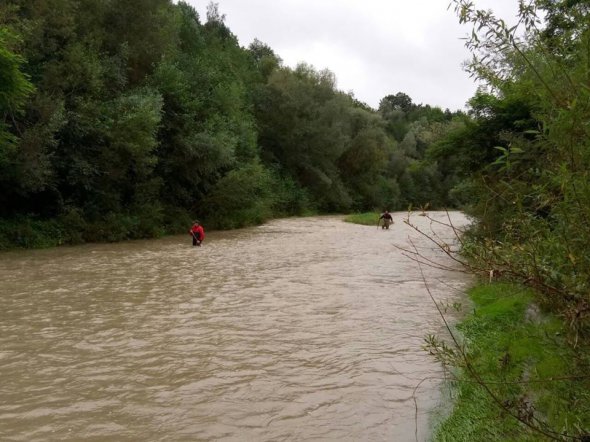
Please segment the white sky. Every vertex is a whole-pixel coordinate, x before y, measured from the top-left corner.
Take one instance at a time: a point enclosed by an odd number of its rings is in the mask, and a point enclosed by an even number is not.
[[[471,58],[461,39],[472,31],[468,26],[460,25],[452,9],[447,9],[450,0],[214,0],[219,6],[219,12],[226,16],[225,23],[238,39],[241,46],[246,47],[256,38],[270,46],[286,65],[293,67],[300,62],[306,62],[319,70],[327,68],[336,75],[338,89],[354,93],[355,97],[375,108],[384,96],[401,92],[408,94],[414,102],[455,110],[464,108],[466,101],[475,93],[476,85],[462,68],[462,62]],[[475,0],[477,8],[490,8],[509,24],[514,22],[519,0]],[[185,0],[197,9],[202,22],[206,22],[206,7],[210,0]]]

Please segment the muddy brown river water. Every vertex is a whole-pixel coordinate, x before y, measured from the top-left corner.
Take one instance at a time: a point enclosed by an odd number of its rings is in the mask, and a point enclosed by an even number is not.
[[[426,290],[417,263],[405,257],[394,245],[409,247],[408,236],[423,254],[446,262],[433,245],[401,222],[408,214],[396,212],[391,230],[344,223],[341,216],[276,220],[259,227],[226,232],[209,232],[203,246],[192,248],[189,235],[154,240],[2,253],[0,259],[0,441],[423,441],[429,438],[433,412],[441,403],[442,368],[421,348],[428,333],[443,333],[442,321]],[[461,291],[470,280],[459,273],[424,267],[433,296],[445,303],[462,299]],[[451,230],[434,224],[437,235],[452,241]],[[430,231],[428,219],[413,215],[412,221]],[[467,222],[461,213],[450,213],[457,226]],[[430,212],[434,218],[446,221],[446,213]]]

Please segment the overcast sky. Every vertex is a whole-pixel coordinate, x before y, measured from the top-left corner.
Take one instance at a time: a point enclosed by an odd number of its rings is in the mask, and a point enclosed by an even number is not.
[[[239,40],[240,45],[246,47],[256,38],[269,45],[287,66],[295,67],[299,62],[307,62],[319,70],[327,68],[336,75],[338,89],[354,93],[355,97],[375,108],[384,96],[402,91],[406,93],[416,102],[455,110],[464,108],[466,102],[474,93],[476,85],[462,69],[462,63],[470,57],[461,38],[471,31],[469,27],[460,25],[452,9],[447,10],[449,0],[217,0],[220,13],[226,16],[226,24]],[[490,8],[509,23],[514,23],[518,0],[475,0],[478,8]],[[206,7],[210,0],[186,0],[197,8],[202,22],[206,22]]]

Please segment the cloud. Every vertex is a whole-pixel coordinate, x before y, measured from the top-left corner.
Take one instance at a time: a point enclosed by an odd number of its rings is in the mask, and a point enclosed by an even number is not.
[[[269,45],[283,60],[286,65],[294,67],[298,62],[306,62],[320,69],[327,68],[336,74],[338,88],[346,92],[352,91],[357,98],[376,108],[384,96],[402,91],[408,94],[414,102],[454,109],[462,108],[475,91],[476,85],[462,69],[462,63],[470,57],[461,38],[470,30],[460,24],[445,0],[297,0],[218,0],[220,12],[226,15],[226,24],[238,38],[242,46],[248,46],[255,37]],[[516,0],[479,0],[478,7],[496,9],[501,17],[514,17],[516,9]],[[205,21],[206,4],[191,0]]]

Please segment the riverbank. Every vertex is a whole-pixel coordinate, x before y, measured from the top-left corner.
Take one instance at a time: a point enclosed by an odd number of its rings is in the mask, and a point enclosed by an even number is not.
[[[515,285],[497,283],[478,285],[468,292],[474,304],[472,313],[457,326],[464,342],[469,368],[460,355],[445,354],[439,347],[438,354],[442,359],[457,365],[450,369],[454,379],[450,384],[450,395],[455,404],[452,413],[436,428],[433,440],[449,442],[482,440],[495,441],[583,440],[590,430],[590,382],[588,376],[590,364],[589,352],[578,343],[576,348],[566,326],[560,319],[542,312],[533,304],[534,294],[531,290]],[[479,385],[482,380],[487,386]]]
[[[192,219],[187,212],[180,210],[170,210],[155,212],[151,211],[129,214],[110,214],[97,221],[86,221],[79,212],[74,210],[53,219],[38,219],[33,217],[23,216],[11,219],[0,219],[0,250],[49,248],[65,245],[74,245],[88,243],[110,243],[128,240],[158,238],[165,236],[184,233],[192,224]],[[345,221],[358,224],[369,225],[376,225],[380,214],[376,212],[368,212],[361,214],[351,214],[346,216]],[[240,219],[239,228],[262,224],[269,219],[253,219]],[[204,224],[208,231],[222,229],[227,229],[205,219]],[[299,216],[315,216],[315,212],[307,211]]]
[[[71,211],[66,214],[52,219],[40,219],[25,216],[9,219],[0,219],[0,250],[49,248],[65,245],[73,245],[87,243],[105,243],[139,239],[157,238],[170,234],[177,234],[188,230],[191,224],[191,218],[184,212],[161,214],[110,214],[96,221],[89,221],[83,218],[79,212]]]
[[[164,236],[182,234],[188,231],[194,219],[186,211],[178,209],[169,209],[165,211],[146,211],[139,213],[131,213],[123,214],[111,213],[98,220],[90,221],[83,218],[79,211],[74,210],[53,219],[41,219],[25,216],[9,219],[0,219],[0,251],[19,249],[39,249],[55,247],[66,245],[76,245],[88,243],[111,243],[129,240],[160,238]],[[203,224],[208,232],[215,230],[229,230],[263,224],[272,218],[261,217],[257,218],[253,216],[249,218],[239,218],[233,225],[221,225],[218,221],[201,218]],[[312,216],[317,214],[312,212],[305,212],[299,216]]]
[[[367,212],[363,213],[348,214],[344,219],[345,223],[346,222],[363,225],[374,226],[378,225],[378,222],[380,214],[376,212]]]

